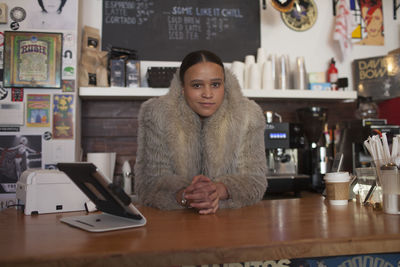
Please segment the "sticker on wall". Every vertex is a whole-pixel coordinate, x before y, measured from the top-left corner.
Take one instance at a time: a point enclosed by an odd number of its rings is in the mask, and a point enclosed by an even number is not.
[[[10,12],[10,18],[15,22],[21,22],[25,20],[26,16],[26,12],[24,8],[20,7],[13,7]]]
[[[47,131],[43,133],[43,139],[46,141],[48,141],[52,139],[52,133],[48,131]]]
[[[41,168],[41,161],[42,141],[40,135],[25,135],[21,136],[17,135],[2,135],[0,139],[0,186],[0,193],[4,193],[6,191],[4,184],[16,183],[23,172],[27,169],[34,168]]]
[[[57,170],[57,165],[55,164],[45,164],[44,168],[46,169],[53,170]]]
[[[62,79],[67,80],[74,80],[75,78],[75,68],[73,63],[67,63],[67,60],[63,60],[63,66]]]
[[[356,40],[355,44],[362,45],[369,45],[384,46],[384,26],[383,11],[382,0],[377,0],[373,1],[367,0],[355,1],[357,2],[353,5],[358,8],[358,12],[356,18],[357,24],[357,28],[353,32],[352,37]]]
[[[0,125],[11,126],[17,126],[24,125],[24,103],[20,101],[16,102],[14,102],[13,103],[11,94],[9,93],[11,89],[2,87],[2,82],[0,82],[1,86],[0,87],[0,94],[3,98],[0,102]]]
[[[0,3],[0,24],[6,24],[8,21],[7,12],[8,14],[8,7],[6,3]]]
[[[293,8],[289,11],[285,13],[281,13],[282,21],[291,29],[297,31],[305,31],[311,28],[315,23],[317,19],[317,7],[313,0],[295,0],[294,3]]]
[[[39,29],[50,29],[75,30],[77,24],[77,20],[73,19],[77,16],[76,12],[78,9],[78,0],[38,0],[36,1],[30,1],[29,12],[28,16],[26,21],[30,28]]]
[[[65,92],[74,92],[75,90],[75,80],[63,80],[62,83],[62,91]]]
[[[27,127],[50,127],[50,95],[46,94],[27,94]]]
[[[10,25],[10,29],[14,30],[14,31],[18,30],[20,26],[18,22],[12,22]]]
[[[4,126],[5,127],[0,127],[0,132],[20,132],[20,127]]]
[[[11,89],[12,95],[12,99],[10,99],[14,102],[22,102],[24,97],[24,89],[22,88],[13,88]]]
[[[0,82],[1,86],[0,84],[0,100],[2,100],[6,99],[6,98],[8,95],[8,89],[4,88],[3,89],[2,82]]]
[[[65,45],[67,47],[73,47],[75,46],[74,35],[73,33],[64,33],[63,40],[63,45]]]
[[[53,139],[73,139],[73,122],[74,96],[65,94],[55,94],[53,98]]]

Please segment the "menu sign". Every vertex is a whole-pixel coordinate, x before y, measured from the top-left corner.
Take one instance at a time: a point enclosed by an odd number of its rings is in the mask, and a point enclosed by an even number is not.
[[[381,100],[388,99],[400,96],[400,88],[398,85],[400,82],[400,54],[395,54],[384,56],[367,58],[354,60],[353,62],[354,82],[354,86],[360,96],[371,97],[375,100]]]
[[[255,53],[260,44],[260,13],[258,0],[188,0],[184,1],[174,0],[127,0],[123,1],[103,0],[103,15],[102,38],[103,49],[113,46],[137,50],[140,60],[156,60],[179,61],[189,52],[200,49],[208,49],[219,55],[224,61],[243,60],[246,55]]]

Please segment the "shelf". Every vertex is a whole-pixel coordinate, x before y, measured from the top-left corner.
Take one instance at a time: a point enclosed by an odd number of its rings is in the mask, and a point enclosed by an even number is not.
[[[299,99],[332,99],[343,100],[347,99],[349,100],[357,98],[357,91],[327,91],[307,90],[291,89],[281,90],[277,89],[271,90],[254,90],[246,89],[242,91],[244,95],[250,98],[272,98]]]
[[[279,89],[271,90],[258,90],[244,89],[243,94],[248,97],[253,99],[262,98],[274,98],[281,99],[279,98],[292,99],[322,99],[351,100],[357,98],[357,91],[322,91],[300,90],[295,89],[277,90]],[[168,92],[168,88],[150,88],[146,87],[138,88],[116,87],[80,87],[79,96],[83,99],[127,99],[125,98],[134,99],[144,99],[164,95]]]
[[[79,96],[83,99],[124,99],[128,98],[133,99],[137,98],[138,99],[149,98],[164,95],[168,92],[167,88],[148,88],[143,87],[139,88],[117,87],[80,87],[79,92]]]

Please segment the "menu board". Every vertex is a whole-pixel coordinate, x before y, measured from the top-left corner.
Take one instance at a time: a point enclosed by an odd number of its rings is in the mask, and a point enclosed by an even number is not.
[[[258,0],[133,0],[103,0],[102,43],[104,51],[111,47],[118,47],[136,50],[140,60],[173,61],[180,61],[189,52],[202,49],[210,50],[220,56],[224,62],[230,62],[234,60],[243,60],[246,55],[255,54],[260,44],[260,4]]]

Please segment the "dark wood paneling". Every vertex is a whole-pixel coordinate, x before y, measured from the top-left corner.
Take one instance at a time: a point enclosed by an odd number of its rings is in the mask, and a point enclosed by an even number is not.
[[[82,102],[82,145],[84,152],[84,159],[87,152],[117,152],[117,159],[115,173],[117,175],[122,173],[122,165],[125,160],[128,160],[133,168],[136,159],[137,143],[137,131],[138,123],[137,119],[140,107],[144,100],[128,100],[124,101],[108,100],[90,100]],[[328,123],[331,128],[341,121],[354,119],[354,115],[356,108],[356,102],[350,102],[327,100],[300,100],[266,99],[256,101],[264,111],[270,110],[279,113],[285,122],[300,122],[297,117],[296,110],[303,107],[312,106],[318,106],[328,108]]]

